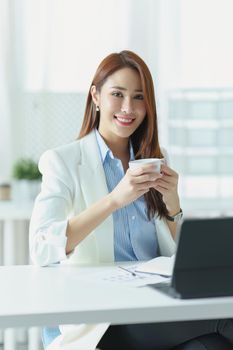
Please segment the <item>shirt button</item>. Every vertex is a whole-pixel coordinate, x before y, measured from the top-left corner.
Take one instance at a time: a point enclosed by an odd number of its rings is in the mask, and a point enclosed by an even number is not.
[[[135,220],[135,216],[132,216],[132,220]]]

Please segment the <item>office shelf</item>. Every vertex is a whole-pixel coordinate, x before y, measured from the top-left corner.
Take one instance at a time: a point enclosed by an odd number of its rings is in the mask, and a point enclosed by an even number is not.
[[[225,196],[233,196],[233,188],[228,188],[229,184],[233,184],[233,89],[228,88],[226,89],[180,89],[172,90],[167,93],[168,113],[168,129],[170,152],[173,167],[182,175],[182,181],[181,192],[184,197],[210,198],[221,198]]]

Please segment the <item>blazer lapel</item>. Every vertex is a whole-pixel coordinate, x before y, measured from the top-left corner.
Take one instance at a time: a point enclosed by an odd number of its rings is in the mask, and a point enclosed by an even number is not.
[[[107,187],[105,175],[102,163],[100,156],[97,142],[94,130],[89,134],[80,140],[80,151],[81,155],[80,164],[78,165],[78,169],[82,194],[87,207],[100,199],[109,193]],[[98,253],[100,262],[105,262],[114,261],[114,251],[113,228],[113,220],[111,214],[104,222],[95,229],[95,235],[97,246]]]

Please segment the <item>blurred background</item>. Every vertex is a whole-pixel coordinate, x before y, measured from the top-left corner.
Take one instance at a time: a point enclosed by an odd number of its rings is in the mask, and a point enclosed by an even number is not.
[[[233,23],[233,0],[43,0],[0,0],[0,265],[28,264],[28,224],[34,199],[40,188],[40,175],[37,169],[37,163],[42,151],[74,140],[81,125],[87,92],[96,69],[101,60],[110,53],[127,49],[134,51],[142,57],[149,66],[154,80],[159,121],[160,143],[168,149],[172,166],[180,175],[180,192],[182,207],[187,216],[233,215],[233,47],[232,43]],[[10,330],[0,333],[0,349],[40,349],[39,329],[32,328],[28,330]]]

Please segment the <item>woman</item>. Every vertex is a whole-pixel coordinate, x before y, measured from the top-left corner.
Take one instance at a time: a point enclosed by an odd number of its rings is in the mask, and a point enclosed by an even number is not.
[[[96,263],[101,262],[147,260],[160,255],[172,255],[175,250],[176,221],[182,214],[177,190],[178,174],[168,166],[167,156],[159,144],[153,81],[148,68],[141,58],[129,50],[107,56],[99,65],[88,94],[83,123],[78,140],[72,143],[44,153],[40,160],[39,167],[43,175],[42,190],[36,200],[30,227],[30,249],[32,260],[42,266],[59,262],[85,262]],[[233,342],[231,321],[206,321],[117,326],[110,327],[99,342],[98,347],[102,349],[171,349],[177,346],[181,349],[201,349],[209,343],[208,349],[231,349]],[[144,165],[134,170],[127,168],[130,160],[151,157],[166,159],[160,174],[154,173],[151,165]],[[44,348],[52,349],[61,334],[59,327],[43,329]],[[78,349],[78,335],[74,347]]]

